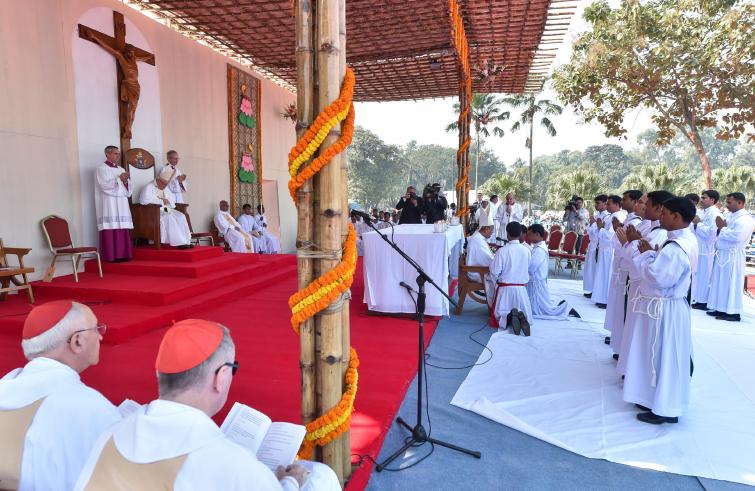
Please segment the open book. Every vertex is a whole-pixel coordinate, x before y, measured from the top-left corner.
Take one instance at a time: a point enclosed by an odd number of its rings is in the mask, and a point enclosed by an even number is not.
[[[281,422],[274,422],[266,415],[246,405],[235,402],[220,428],[231,440],[255,454],[258,460],[274,471],[279,465],[286,466],[292,464],[306,433],[306,429],[303,425]]]

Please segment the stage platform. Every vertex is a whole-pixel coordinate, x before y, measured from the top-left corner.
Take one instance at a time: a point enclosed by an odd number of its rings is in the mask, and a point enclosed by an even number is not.
[[[104,279],[97,276],[95,263],[88,261],[77,285],[69,275],[56,278],[50,283],[34,282],[33,289],[38,303],[61,298],[71,298],[90,305],[100,320],[108,325],[101,352],[100,363],[83,374],[83,380],[101,392],[117,405],[126,397],[144,404],[157,396],[154,361],[160,341],[168,325],[185,318],[201,318],[220,322],[231,329],[236,345],[240,370],[234,380],[227,405],[215,418],[221,422],[233,402],[238,400],[268,414],[275,421],[300,422],[299,343],[289,321],[288,297],[297,290],[296,255],[251,255],[227,253],[216,247],[199,247],[189,250],[136,248],[134,261],[103,264]],[[351,301],[351,339],[360,356],[359,387],[351,429],[352,455],[376,455],[416,371],[416,320],[369,316],[362,301]],[[11,295],[6,302],[0,302],[0,376],[25,363],[20,346],[23,321],[30,308],[25,295]],[[366,486],[372,466],[365,459],[354,473],[347,489],[360,490]],[[360,257],[352,290],[352,298],[363,298],[363,269]],[[437,327],[437,319],[427,319],[426,324],[426,344]]]

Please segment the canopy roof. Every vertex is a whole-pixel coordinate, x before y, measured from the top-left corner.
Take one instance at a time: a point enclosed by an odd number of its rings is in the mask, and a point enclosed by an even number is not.
[[[355,99],[362,101],[383,101],[455,96],[459,95],[459,71],[451,36],[448,0],[347,0],[347,60],[357,76]],[[474,93],[502,92],[517,93],[540,90],[556,49],[567,30],[576,0],[461,0],[460,4],[470,51],[471,73]],[[174,28],[248,62],[266,75],[292,87],[296,83],[295,31],[292,0],[125,0],[130,4],[149,11]]]

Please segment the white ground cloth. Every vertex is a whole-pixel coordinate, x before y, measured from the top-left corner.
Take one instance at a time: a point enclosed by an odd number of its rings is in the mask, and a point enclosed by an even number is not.
[[[559,321],[539,320],[529,338],[502,332],[492,335],[487,346],[495,353],[490,362],[472,369],[452,400],[453,404],[560,447],[590,458],[600,458],[633,466],[755,485],[755,382],[753,378],[755,343],[755,303],[747,298],[741,324],[716,321],[700,311],[692,311],[695,371],[691,384],[691,398],[688,411],[677,424],[649,425],[636,420],[637,409],[622,400],[622,382],[603,338],[608,333],[601,328],[603,313],[581,295],[581,283],[564,280],[549,280],[555,297],[565,297],[583,316],[583,320]]]

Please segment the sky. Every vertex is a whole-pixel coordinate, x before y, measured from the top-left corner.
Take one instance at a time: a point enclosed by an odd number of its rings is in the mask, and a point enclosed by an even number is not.
[[[376,133],[385,143],[401,145],[415,139],[419,144],[438,144],[453,147],[457,147],[457,136],[455,132],[446,132],[445,127],[457,118],[452,107],[457,98],[445,98],[416,101],[355,103],[356,124]],[[636,136],[651,127],[650,112],[646,110],[638,110],[626,115],[625,122],[628,137],[620,139],[604,137],[604,128],[597,123],[585,124],[567,105],[563,114],[552,118],[558,134],[552,138],[536,123],[534,135],[533,157],[555,153],[564,149],[573,150],[584,150],[587,146],[609,143],[618,144],[628,149],[636,146]],[[509,131],[521,110],[513,109],[510,120],[499,123],[505,134],[502,138],[491,136],[486,142],[486,148],[492,149],[508,167],[518,158],[528,161],[528,151],[525,146],[527,130],[523,129],[516,133]],[[582,11],[590,0],[581,0],[572,19],[569,29],[560,46],[552,68],[568,62],[571,52],[571,45],[577,34],[586,30],[589,26],[582,18]],[[555,92],[547,88],[539,97],[557,101]]]

